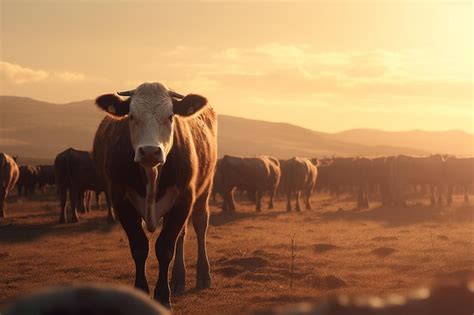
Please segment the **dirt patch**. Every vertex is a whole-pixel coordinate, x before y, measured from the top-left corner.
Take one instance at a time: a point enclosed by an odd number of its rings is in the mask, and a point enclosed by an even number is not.
[[[347,283],[343,280],[333,275],[329,275],[324,278],[326,284],[329,289],[335,289],[347,286]]]
[[[254,270],[265,267],[269,265],[269,261],[266,259],[261,257],[255,256],[251,257],[249,257],[235,258],[230,260],[225,264],[230,265],[242,267],[248,270]]]
[[[252,273],[246,273],[241,276],[241,279],[259,282],[266,282],[264,281],[271,282],[288,282],[288,280],[284,277],[280,275],[276,274],[253,273]]]
[[[371,253],[376,255],[380,257],[386,257],[396,252],[397,252],[397,250],[393,248],[389,247],[380,247],[371,251]]]
[[[438,239],[448,241],[449,239],[447,236],[443,235],[438,235],[437,239],[438,237]]]
[[[217,272],[221,274],[225,277],[230,277],[228,278],[234,277],[240,274],[244,273],[244,270],[240,268],[232,267],[225,267],[223,268],[217,269]]]
[[[320,253],[326,252],[332,250],[338,249],[340,247],[331,244],[323,243],[318,243],[320,244],[316,244],[314,247],[315,252]]]
[[[393,241],[397,241],[398,239],[397,237],[391,236],[380,236],[378,237],[372,238],[372,241],[383,242]]]

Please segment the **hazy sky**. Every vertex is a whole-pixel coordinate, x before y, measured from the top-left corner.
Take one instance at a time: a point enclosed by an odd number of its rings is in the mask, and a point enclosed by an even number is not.
[[[274,121],[285,121],[322,131],[339,131],[352,128],[377,128],[387,130],[425,129],[432,130],[461,129],[474,132],[472,5],[472,1],[415,1],[403,0],[353,1],[345,0],[296,2],[292,1],[104,1],[41,1],[1,0],[0,94],[26,96],[53,102],[67,102],[93,98],[101,94],[132,88],[145,81],[160,81],[182,93],[196,92],[206,96],[220,113]]]

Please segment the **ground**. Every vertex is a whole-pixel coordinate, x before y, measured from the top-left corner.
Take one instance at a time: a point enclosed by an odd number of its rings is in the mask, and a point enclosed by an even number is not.
[[[457,196],[451,207],[433,208],[428,205],[428,200],[417,199],[407,208],[383,208],[376,202],[367,210],[354,210],[354,200],[348,197],[338,198],[326,195],[314,195],[313,210],[287,213],[285,201],[278,199],[275,209],[257,213],[247,201],[237,203],[237,213],[232,215],[221,213],[217,202],[211,205],[212,214],[208,237],[208,247],[212,276],[212,289],[195,291],[196,238],[191,225],[188,229],[186,247],[187,272],[186,293],[172,297],[175,314],[208,314],[243,313],[282,304],[293,303],[340,293],[357,294],[386,294],[403,292],[429,282],[441,276],[472,274],[474,269],[474,207],[463,203],[462,196]],[[78,224],[58,224],[59,213],[58,204],[54,196],[40,196],[29,200],[13,198],[9,206],[8,218],[0,222],[0,305],[10,302],[16,297],[41,287],[78,281],[98,281],[132,285],[134,280],[134,268],[125,234],[119,225],[106,225],[106,211],[96,210],[81,216]],[[151,250],[147,266],[147,275],[152,289],[157,278],[157,259]],[[154,244],[157,232],[149,237]]]

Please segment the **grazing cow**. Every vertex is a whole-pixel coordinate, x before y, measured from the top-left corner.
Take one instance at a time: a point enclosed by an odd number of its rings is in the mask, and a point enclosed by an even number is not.
[[[222,183],[223,185],[222,175],[220,169],[220,164],[222,160],[223,159],[219,159],[216,164],[215,171],[214,170],[213,185],[211,194],[212,200],[212,201],[216,202],[217,200],[217,194],[219,194],[223,197]]]
[[[176,249],[175,259],[171,280],[171,286],[174,292],[184,291],[185,282],[184,241],[187,220],[191,217],[197,236],[198,247],[197,264],[197,288],[208,288],[211,282],[206,246],[206,238],[209,216],[209,200],[217,157],[216,139],[217,129],[217,121],[215,112],[207,103],[206,98],[195,94],[183,96],[169,90],[161,83],[144,83],[132,91],[124,92],[118,95],[131,97],[124,100],[113,94],[102,95],[96,99],[96,104],[109,114],[101,122],[95,136],[93,150],[93,157],[101,175],[106,181],[116,213],[128,237],[132,256],[136,266],[135,286],[149,292],[148,284],[145,274],[145,265],[149,249],[148,239],[142,228],[142,219],[148,231],[154,232],[162,216],[163,226],[154,247],[159,264],[159,275],[153,297],[167,307],[171,307],[168,269]]]
[[[452,203],[452,196],[454,187],[457,186],[463,187],[464,191],[464,201],[469,203],[468,192],[469,185],[474,183],[474,157],[464,158],[448,157],[444,164],[444,170],[445,182],[448,187],[448,192],[447,201],[448,205]]]
[[[0,218],[5,218],[7,209],[6,200],[10,191],[12,190],[16,183],[19,177],[19,169],[15,159],[8,155],[4,153],[0,153]]]
[[[280,161],[282,177],[281,182],[281,191],[287,194],[287,211],[292,211],[291,202],[291,198],[294,194],[296,198],[296,205],[295,207],[296,211],[301,211],[300,202],[300,197],[302,193],[305,202],[305,206],[307,210],[311,209],[310,198],[315,187],[318,175],[317,161],[314,161],[315,165],[309,160],[304,158],[294,157],[285,161]]]
[[[41,191],[44,191],[44,186],[47,185],[53,185],[55,184],[55,180],[54,165],[41,165],[37,166],[38,171],[38,175],[37,179],[38,187]]]
[[[25,196],[29,196],[33,195],[35,191],[35,187],[38,181],[38,171],[37,167],[30,165],[23,165],[19,167],[20,174],[17,182],[18,196],[24,195]]]
[[[394,158],[394,156],[388,156],[386,157],[380,157],[372,158],[369,165],[367,175],[367,181],[373,191],[375,187],[379,188],[380,195],[381,197],[382,205],[386,206],[391,203],[390,186],[390,166],[391,162]]]
[[[89,190],[100,191],[104,191],[104,185],[100,180],[96,169],[89,152],[69,148],[57,155],[54,162],[55,174],[55,180],[60,200],[61,211],[59,221],[61,223],[67,222],[66,205],[68,191],[72,216],[72,222],[78,222],[77,210],[83,213],[85,212],[84,201],[85,191]],[[114,222],[114,216],[111,207],[111,203],[106,192],[106,197],[108,212],[108,222]]]
[[[335,191],[337,194],[343,185],[344,186],[350,187],[351,192],[355,187],[357,190],[357,208],[365,208],[369,207],[368,196],[368,174],[371,162],[368,158],[337,157],[332,159],[331,161],[319,168],[318,187],[325,187]]]
[[[431,205],[436,205],[436,200],[440,206],[442,202],[442,197],[441,190],[444,177],[444,160],[441,155],[423,156],[413,156],[399,155],[392,160],[391,165],[391,191],[396,205],[405,205],[406,203],[403,190],[409,185],[430,185],[430,193]]]
[[[6,315],[128,315],[132,314],[149,315],[169,315],[170,312],[157,303],[152,300],[142,292],[126,286],[90,283],[92,284],[78,284],[71,286],[65,286],[43,289],[19,298],[2,309],[0,309],[0,313]]]
[[[275,158],[267,156],[249,157],[238,157],[225,155],[222,159],[219,168],[219,173],[221,177],[221,182],[223,197],[222,211],[235,211],[235,204],[233,196],[233,192],[235,188],[247,191],[251,200],[255,201],[257,213],[261,211],[261,200],[264,193],[268,191],[270,194],[268,208],[272,210],[274,200],[279,183],[281,174],[279,161]]]

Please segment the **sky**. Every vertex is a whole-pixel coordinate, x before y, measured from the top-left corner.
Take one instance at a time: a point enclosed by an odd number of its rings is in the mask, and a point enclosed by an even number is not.
[[[134,88],[144,82],[161,82],[181,93],[198,93],[206,96],[218,113],[257,119],[291,123],[319,131],[334,132],[356,128],[371,128],[387,130],[443,130],[458,129],[474,133],[472,1],[404,0],[262,1],[147,1],[143,0],[115,1],[108,0],[80,1],[0,0],[0,95],[18,95],[56,103],[63,103],[94,98],[102,94]]]

